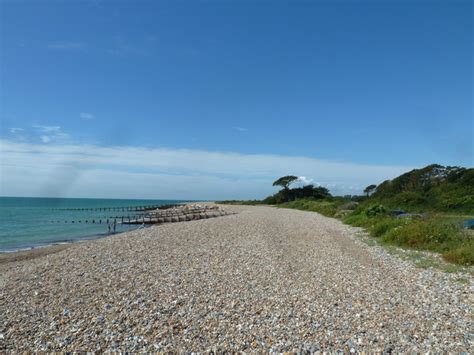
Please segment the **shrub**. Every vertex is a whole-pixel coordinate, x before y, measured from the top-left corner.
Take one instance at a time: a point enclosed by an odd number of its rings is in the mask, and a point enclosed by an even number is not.
[[[358,227],[363,227],[367,226],[371,223],[371,219],[364,213],[359,212],[358,214],[357,211],[343,219],[344,223]]]
[[[421,206],[425,204],[426,203],[426,199],[419,193],[418,192],[406,191],[407,192],[402,192],[394,196],[392,200],[393,201],[392,203],[398,206],[403,206],[410,207]]]
[[[461,246],[465,243],[468,239],[462,232],[458,226],[433,219],[427,220],[418,220],[411,223],[405,224],[395,228],[389,231],[383,236],[382,240],[388,243],[410,248],[428,250],[438,252],[446,252]]]
[[[369,230],[370,234],[374,237],[380,237],[387,233],[389,231],[400,226],[411,222],[411,220],[405,219],[400,219],[389,217],[384,217],[379,219],[371,226]]]
[[[385,214],[387,212],[386,208],[382,205],[374,205],[366,209],[365,214],[369,217],[373,217]]]
[[[444,253],[443,257],[446,261],[458,264],[467,266],[474,265],[474,242],[471,241],[466,244],[454,249]]]

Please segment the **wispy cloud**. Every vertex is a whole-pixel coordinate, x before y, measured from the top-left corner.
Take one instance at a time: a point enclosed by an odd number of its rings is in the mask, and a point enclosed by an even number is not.
[[[248,131],[248,129],[243,127],[233,127],[235,131],[236,130],[240,132],[244,132]]]
[[[156,36],[150,35],[146,35],[141,37],[132,39],[127,37],[121,36],[115,36],[112,38],[111,45],[107,50],[108,54],[119,55],[127,55],[132,54],[139,55],[143,55],[147,54],[156,46],[157,40]]]
[[[15,134],[21,132],[22,132],[25,130],[22,128],[13,127],[9,129],[10,133]]]
[[[3,174],[0,194],[43,196],[51,194],[56,186],[63,196],[89,196],[101,197],[214,199],[233,198],[262,198],[276,191],[270,183],[282,175],[297,174],[304,176],[311,176],[336,194],[360,193],[364,187],[371,183],[379,183],[388,178],[392,178],[413,167],[367,165],[328,161],[306,157],[294,157],[277,155],[247,154],[180,149],[153,149],[138,147],[103,147],[92,145],[79,145],[61,144],[56,141],[51,141],[47,144],[20,143],[8,140],[0,140],[0,150]]]
[[[36,125],[38,126],[34,126],[34,127],[39,134],[39,139],[40,139],[42,143],[47,143],[56,142],[63,143],[71,138],[69,134],[63,132],[60,126],[52,126]]]
[[[96,118],[95,117],[95,115],[91,113],[81,112],[80,114],[80,118],[88,120]]]
[[[88,47],[85,43],[81,42],[66,40],[62,40],[64,41],[56,41],[50,42],[45,46],[49,49],[55,50],[72,51],[79,51],[84,50]]]
[[[61,131],[61,127],[59,126],[51,126],[37,125],[33,127],[37,128],[40,132],[51,133],[59,132]]]

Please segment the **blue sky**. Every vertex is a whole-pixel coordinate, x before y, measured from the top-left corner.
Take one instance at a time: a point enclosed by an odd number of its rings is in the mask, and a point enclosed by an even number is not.
[[[473,166],[473,94],[472,90],[473,12],[471,1],[241,1],[1,1],[0,110],[1,168],[0,195],[174,198],[257,198],[273,192],[270,181],[282,174],[304,175],[309,180],[329,187],[335,193],[357,193],[368,183],[378,183],[411,168],[434,163]],[[151,186],[156,186],[153,196],[145,195]],[[106,157],[90,161],[89,156]]]

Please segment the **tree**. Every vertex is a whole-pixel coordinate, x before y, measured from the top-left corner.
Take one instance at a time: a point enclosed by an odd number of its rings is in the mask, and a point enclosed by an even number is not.
[[[367,195],[367,197],[372,193],[374,192],[377,187],[375,184],[374,184],[367,186],[364,190],[363,192]]]
[[[284,190],[288,190],[288,186],[292,183],[299,179],[298,178],[297,176],[293,176],[289,175],[280,178],[273,182],[273,186],[279,186],[283,187]]]

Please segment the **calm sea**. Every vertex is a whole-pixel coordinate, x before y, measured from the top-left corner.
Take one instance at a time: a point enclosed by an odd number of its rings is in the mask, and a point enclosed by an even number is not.
[[[186,202],[182,200],[135,200],[113,199],[87,199],[65,198],[34,198],[0,197],[0,251],[12,251],[34,247],[39,247],[55,243],[76,241],[82,239],[90,239],[107,235],[108,231],[106,220],[128,215],[133,216],[137,212],[129,211],[103,210],[103,208],[112,208],[172,204]],[[133,229],[137,227],[117,224],[117,232]],[[79,209],[95,209],[93,210],[77,210]],[[96,223],[102,219],[102,224]],[[96,221],[94,225],[91,220]]]

